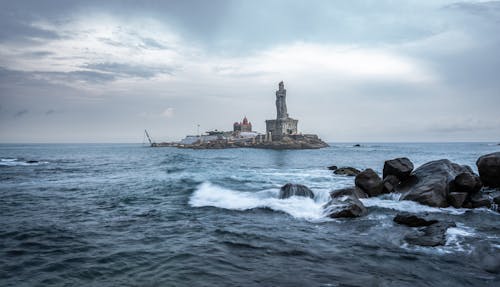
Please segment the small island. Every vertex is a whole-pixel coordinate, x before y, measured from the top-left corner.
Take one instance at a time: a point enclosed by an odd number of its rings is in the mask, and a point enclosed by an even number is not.
[[[283,81],[281,81],[276,92],[276,106],[277,112],[276,119],[266,120],[266,130],[265,134],[253,131],[251,122],[245,117],[242,122],[234,122],[232,131],[221,131],[215,130],[206,132],[204,135],[187,136],[179,142],[161,143],[157,143],[150,141],[151,147],[161,147],[168,146],[181,148],[202,149],[247,148],[278,149],[278,150],[289,149],[317,149],[329,146],[315,134],[303,134],[298,132],[298,120],[289,117],[287,110],[286,99],[286,92]]]

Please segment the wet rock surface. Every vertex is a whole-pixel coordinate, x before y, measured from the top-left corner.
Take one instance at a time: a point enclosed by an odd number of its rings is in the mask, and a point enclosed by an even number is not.
[[[361,171],[355,168],[351,167],[341,167],[334,170],[334,174],[341,175],[351,176],[355,176],[359,174]]]
[[[361,189],[370,196],[376,196],[382,194],[384,185],[382,180],[374,170],[370,169],[366,169],[358,174],[355,178],[355,185]]]
[[[287,184],[286,184],[280,188],[279,197],[281,199],[285,199],[294,196],[300,196],[305,197],[314,198],[314,194],[312,190],[305,186],[300,184],[293,184],[289,183]]]
[[[404,212],[397,214],[393,221],[399,224],[401,224],[412,227],[417,227],[428,226],[434,224],[438,222],[438,220],[432,219],[426,219],[426,218],[422,216],[418,216],[415,214]]]
[[[500,187],[500,152],[497,152],[485,155],[484,155],[479,158],[476,163],[482,183],[485,185],[483,186],[498,188],[496,187]]]
[[[414,168],[413,164],[408,158],[404,157],[405,158],[398,158],[391,160],[385,161],[383,169],[383,178],[385,178],[390,175],[392,175],[396,177],[401,181],[403,181],[407,179],[410,175]]]

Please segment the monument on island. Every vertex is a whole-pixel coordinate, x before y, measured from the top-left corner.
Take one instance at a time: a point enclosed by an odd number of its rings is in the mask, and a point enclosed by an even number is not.
[[[287,112],[286,99],[286,89],[284,89],[284,84],[282,80],[279,84],[279,88],[276,92],[276,104],[277,114],[276,119],[270,120],[266,120],[266,132],[267,136],[271,136],[274,140],[278,140],[285,135],[294,135],[298,134],[297,124],[299,123],[297,119],[290,118]]]

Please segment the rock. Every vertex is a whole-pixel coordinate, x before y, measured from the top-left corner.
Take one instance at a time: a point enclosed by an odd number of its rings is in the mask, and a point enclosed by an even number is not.
[[[500,205],[500,195],[495,195],[497,196],[493,197],[493,202],[498,205]]]
[[[479,172],[480,178],[484,186],[491,187],[495,188],[500,187],[500,152],[496,152],[490,154],[484,155],[479,158],[476,163]]]
[[[285,199],[294,196],[301,196],[305,197],[314,198],[314,193],[307,187],[303,185],[299,184],[293,184],[289,183],[287,184],[286,184],[280,188],[279,198],[281,199]]]
[[[466,192],[450,192],[448,196],[448,200],[449,204],[455,208],[461,208],[463,205],[468,195],[468,193]]]
[[[426,220],[425,218],[419,217],[417,215],[405,212],[401,212],[403,213],[398,213],[394,219],[393,220],[394,222],[412,227],[417,227],[428,226],[432,224],[434,224],[438,222],[438,220]]]
[[[436,207],[445,207],[449,206],[448,197],[450,190],[450,184],[458,174],[469,171],[466,167],[453,163],[446,159],[442,159],[426,163],[415,170],[410,178],[403,184],[398,187],[398,191],[403,192],[400,200],[410,200],[418,202],[425,205]]]
[[[476,208],[485,207],[490,208],[491,206],[491,201],[488,195],[487,195],[480,192],[472,195],[471,195],[469,200],[471,204],[471,208]]]
[[[361,189],[365,192],[370,196],[376,196],[382,194],[383,188],[383,182],[376,172],[371,169],[367,169],[357,175],[356,176],[355,181],[355,185]]]
[[[382,193],[391,193],[396,191],[396,188],[400,181],[396,176],[392,175],[389,175],[383,179],[383,189]]]
[[[452,222],[440,222],[421,228],[417,231],[409,234],[405,236],[405,240],[409,243],[414,245],[427,246],[433,247],[431,246],[445,245],[446,241],[446,232],[448,228],[452,227],[456,227],[456,224]]]
[[[481,190],[482,184],[480,178],[474,174],[469,172],[464,172],[459,174],[455,177],[455,178],[453,182],[453,186],[451,189],[456,192],[475,193]]]
[[[328,169],[333,171],[338,169],[339,168],[335,165],[333,165],[326,168],[328,168]]]
[[[351,167],[343,167],[336,169],[334,172],[334,174],[341,175],[351,176],[355,176],[359,174],[361,171],[355,168]]]
[[[385,161],[383,171],[383,178],[385,178],[389,175],[393,175],[397,177],[400,181],[403,181],[407,179],[410,175],[414,168],[413,164],[408,158],[404,157],[405,158],[398,158],[391,160]]]
[[[26,163],[30,164],[37,163],[39,162],[36,160],[27,160]]]
[[[361,145],[360,144],[357,144],[353,145],[353,147],[361,147]]]
[[[347,188],[345,189],[337,190],[332,192],[330,201],[323,206],[325,216],[333,218],[351,218],[363,216],[367,213],[367,210],[358,197],[358,192],[363,192],[356,188]]]
[[[357,187],[348,187],[350,188],[346,188],[332,191],[330,194],[330,195],[332,198],[336,198],[341,196],[348,195],[348,196],[352,195],[358,198],[367,198],[369,197],[364,191]]]

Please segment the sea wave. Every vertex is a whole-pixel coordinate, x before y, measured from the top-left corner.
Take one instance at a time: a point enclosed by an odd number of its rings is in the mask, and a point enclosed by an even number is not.
[[[275,189],[253,192],[249,192],[233,190],[221,187],[208,182],[203,182],[198,187],[189,199],[189,204],[194,207],[204,207],[208,206],[232,210],[248,210],[258,208],[268,208],[277,211],[284,212],[296,218],[314,221],[322,220],[326,220],[323,215],[324,196],[316,191],[318,195],[316,201],[310,198],[294,196],[286,199],[278,199],[279,190]]]
[[[1,158],[0,161],[0,166],[28,166],[44,164],[49,163],[44,161],[30,160],[24,160],[16,158]]]

